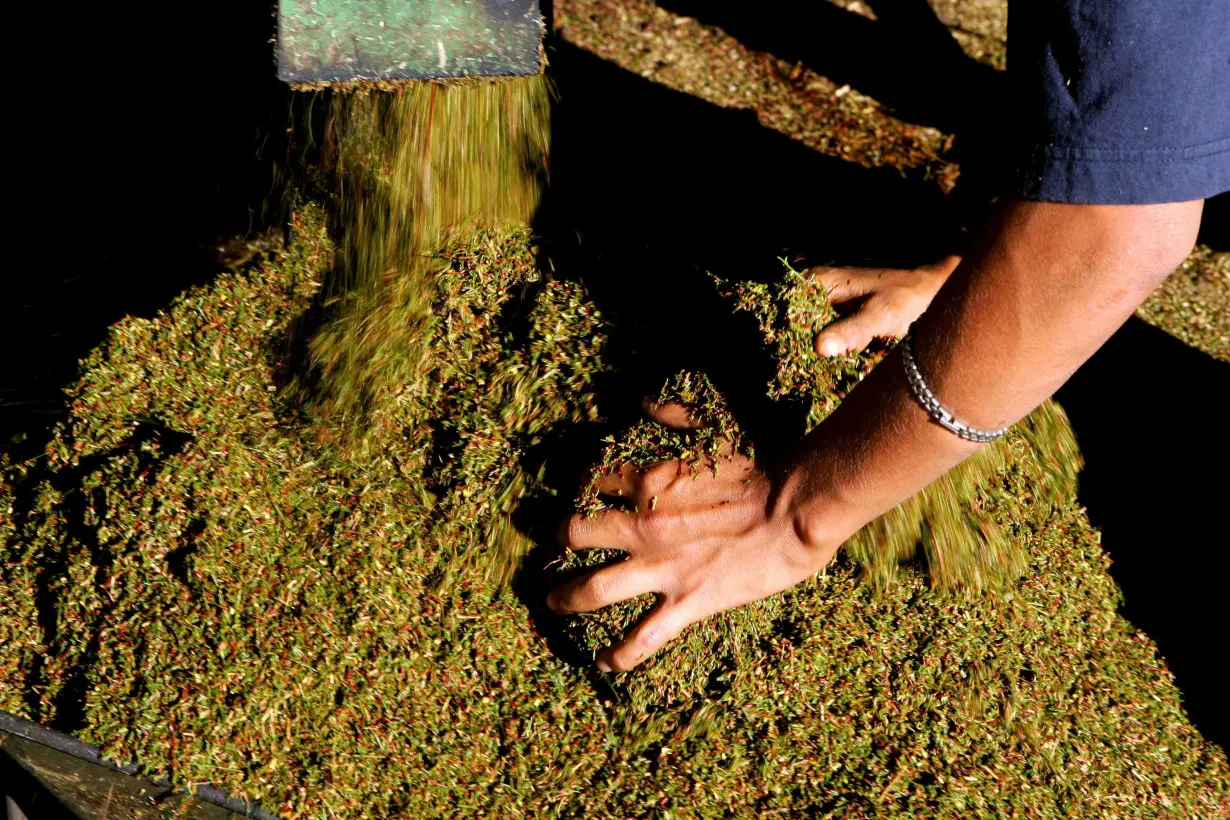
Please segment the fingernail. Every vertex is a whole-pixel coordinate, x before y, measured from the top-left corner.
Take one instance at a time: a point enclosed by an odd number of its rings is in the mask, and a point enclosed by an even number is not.
[[[613,671],[612,666],[606,660],[600,659],[596,663],[598,670],[603,673],[609,673]]]

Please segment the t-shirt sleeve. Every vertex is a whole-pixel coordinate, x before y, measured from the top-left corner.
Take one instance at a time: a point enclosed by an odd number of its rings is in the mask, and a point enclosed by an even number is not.
[[[1009,7],[1009,82],[1014,92],[1007,145],[1008,192],[1021,198],[1076,203],[1121,204],[1173,202],[1206,198],[1230,189],[1230,0],[1014,0]]]

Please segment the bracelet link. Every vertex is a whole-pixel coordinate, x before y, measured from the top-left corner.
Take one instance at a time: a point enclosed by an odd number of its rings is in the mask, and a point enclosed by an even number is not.
[[[903,354],[903,363],[908,383],[915,398],[936,423],[963,439],[978,443],[987,443],[1000,437],[1006,432],[1007,428],[994,431],[986,431],[971,427],[957,419],[951,411],[944,407],[927,385],[917,364],[914,349],[914,328],[912,325],[902,344]]]

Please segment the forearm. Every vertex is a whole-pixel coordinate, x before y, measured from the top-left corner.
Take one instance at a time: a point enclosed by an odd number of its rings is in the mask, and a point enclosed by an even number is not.
[[[1009,201],[999,207],[980,244],[970,250],[916,326],[917,361],[931,389],[959,419],[979,429],[997,429],[1020,419],[1050,395],[1116,330],[1189,251],[1199,224],[1201,202],[1143,206],[1087,206]],[[808,542],[837,544],[871,519],[898,504],[978,449],[934,423],[910,393],[898,350],[853,391],[834,414],[805,439],[788,473],[779,503],[788,507]]]

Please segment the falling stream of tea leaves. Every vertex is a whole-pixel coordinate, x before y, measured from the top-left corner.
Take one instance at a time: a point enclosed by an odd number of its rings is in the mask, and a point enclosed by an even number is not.
[[[383,405],[422,380],[429,363],[435,277],[442,266],[437,252],[449,236],[476,224],[497,228],[529,224],[540,196],[549,140],[549,93],[546,77],[540,75],[477,81],[408,83],[392,90],[334,93],[326,136],[325,162],[332,167],[336,184],[337,260],[323,294],[331,317],[310,342],[311,389],[302,391],[318,416],[343,428],[378,429]]]

